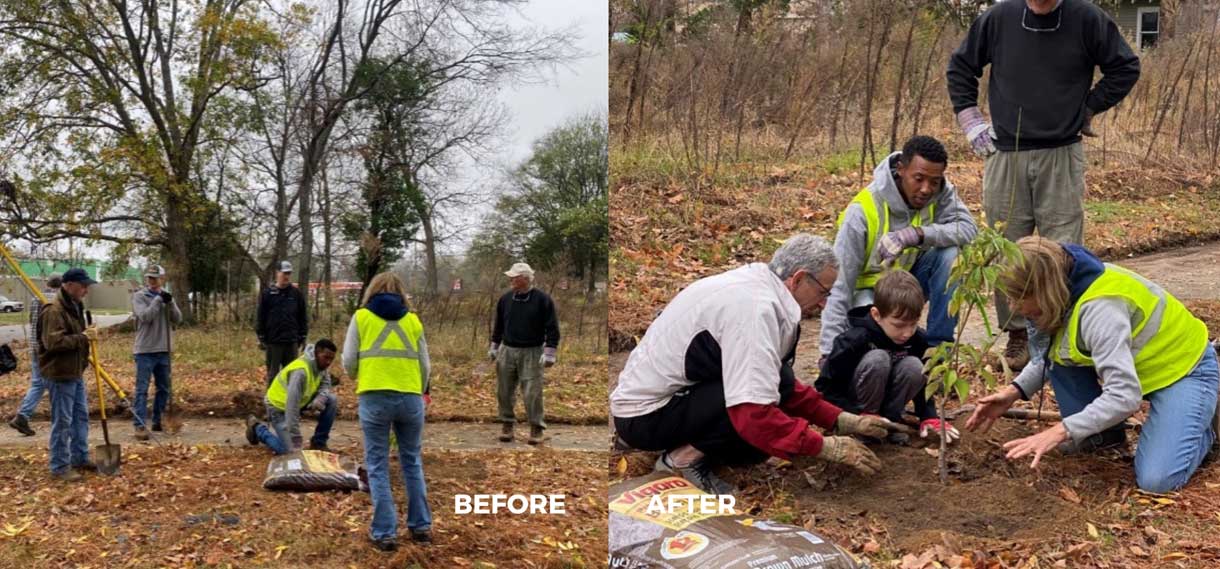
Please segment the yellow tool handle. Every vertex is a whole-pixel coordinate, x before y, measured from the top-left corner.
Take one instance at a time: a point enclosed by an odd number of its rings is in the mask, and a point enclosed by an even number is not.
[[[103,387],[102,373],[100,371],[100,366],[96,357],[96,342],[90,339],[90,355],[97,383],[97,387],[99,394],[99,406],[100,416],[103,421],[106,420],[106,414],[105,393]]]
[[[46,305],[49,301],[28,277],[22,269],[7,247],[0,243],[0,254],[33,295],[37,297],[42,304]],[[99,374],[101,379],[105,381],[121,400],[128,400],[127,395],[108,373],[103,370],[93,348],[91,346],[90,361],[95,369],[95,373]]]

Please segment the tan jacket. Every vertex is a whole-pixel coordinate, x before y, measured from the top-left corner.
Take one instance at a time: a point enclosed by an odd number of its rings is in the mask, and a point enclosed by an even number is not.
[[[82,305],[71,298],[63,289],[42,308],[39,317],[38,361],[42,376],[47,380],[64,381],[79,379],[89,362],[89,339],[84,335],[85,323]]]

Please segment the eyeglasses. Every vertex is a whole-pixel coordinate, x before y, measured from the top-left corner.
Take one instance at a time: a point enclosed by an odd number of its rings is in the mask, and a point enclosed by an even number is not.
[[[815,283],[820,290],[824,296],[829,297],[832,291],[823,285],[815,278],[811,275],[807,274],[808,279]]]
[[[1026,17],[1029,11],[1028,6],[1024,10],[1022,20],[1022,26],[1025,30],[1033,32],[1053,32],[1058,30],[1062,22],[1062,17],[1063,13],[1062,9],[1059,9],[1059,16],[1056,25],[1052,28],[1031,28],[1026,23]]]

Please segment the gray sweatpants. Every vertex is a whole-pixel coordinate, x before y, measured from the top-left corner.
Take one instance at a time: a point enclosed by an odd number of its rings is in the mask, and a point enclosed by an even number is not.
[[[888,351],[875,349],[866,353],[857,366],[853,377],[856,399],[860,407],[859,412],[877,414],[894,421],[900,421],[906,406],[926,384],[919,358],[912,356],[906,356],[895,361]]]
[[[999,222],[1006,222],[1003,235],[1013,241],[1034,234],[1035,228],[1040,236],[1057,241],[1082,244],[1084,224],[1085,158],[1083,144],[1078,142],[1064,147],[1013,152],[999,151],[986,159],[983,178],[983,199],[987,222],[993,227]],[[1010,310],[1005,295],[996,291],[998,321],[1005,330],[1017,330],[1026,328],[1026,320]]]
[[[499,412],[499,420],[504,423],[516,423],[514,409],[517,389],[519,385],[523,394],[526,413],[530,424],[545,429],[543,398],[543,366],[540,361],[543,353],[543,347],[517,348],[502,345],[499,349],[496,361],[497,379],[497,396]]]

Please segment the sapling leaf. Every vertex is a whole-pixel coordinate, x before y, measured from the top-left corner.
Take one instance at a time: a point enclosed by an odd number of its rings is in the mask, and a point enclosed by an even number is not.
[[[954,383],[954,387],[957,393],[960,403],[964,404],[966,402],[969,392],[969,383],[964,379],[960,379]]]

